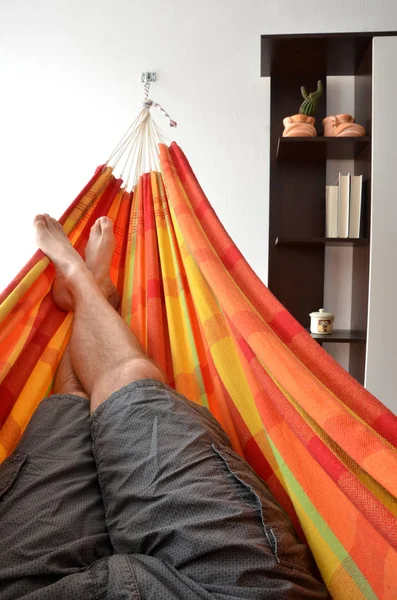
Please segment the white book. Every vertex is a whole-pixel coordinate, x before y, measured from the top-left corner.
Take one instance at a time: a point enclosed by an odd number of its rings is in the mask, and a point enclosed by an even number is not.
[[[335,185],[330,186],[326,186],[326,229],[325,236],[328,238],[338,238],[338,194],[339,188]]]
[[[350,238],[359,238],[360,236],[361,215],[362,205],[362,175],[352,175],[351,178],[350,201],[349,235]]]
[[[339,208],[338,215],[338,237],[343,238],[348,238],[349,234],[350,198],[350,174],[345,175],[339,174],[339,200],[338,204]]]

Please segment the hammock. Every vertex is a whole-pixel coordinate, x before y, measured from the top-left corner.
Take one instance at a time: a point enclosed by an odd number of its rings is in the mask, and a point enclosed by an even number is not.
[[[167,146],[150,114],[151,101],[147,101],[138,119],[113,153],[111,162],[100,167],[60,220],[76,251],[83,255],[91,227],[99,216],[107,215],[113,220],[117,243],[110,274],[122,298],[120,312],[148,354],[159,364],[169,384],[195,402],[208,407],[227,432],[235,450],[247,459],[291,517],[299,535],[308,541],[323,578],[334,599],[396,598],[397,580],[397,418],[353,379],[320,347],[259,280],[223,228],[177,143]],[[40,401],[51,393],[55,373],[70,335],[73,315],[60,311],[53,303],[51,292],[55,268],[39,250],[0,297],[0,461],[12,452]],[[124,181],[115,174],[122,162]]]

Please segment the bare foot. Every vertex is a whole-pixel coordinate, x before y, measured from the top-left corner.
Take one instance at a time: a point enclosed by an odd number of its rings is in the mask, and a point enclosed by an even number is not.
[[[61,225],[54,219],[47,214],[35,216],[34,224],[36,232],[36,241],[38,246],[50,259],[54,263],[56,270],[57,278],[62,281],[62,286],[64,294],[60,294],[58,300],[54,299],[62,309],[65,298],[71,299],[70,287],[73,285],[73,280],[76,275],[80,273],[88,272],[86,265],[80,256],[71,245],[63,230]]]
[[[119,295],[110,278],[110,267],[115,245],[112,221],[106,217],[100,217],[91,229],[90,237],[85,250],[86,265],[93,274],[96,281],[102,292],[112,306],[117,310],[119,303]],[[58,307],[68,312],[73,310],[73,297],[69,290],[63,273],[58,270],[56,276],[53,287],[53,298]]]
[[[93,274],[96,281],[102,292],[113,307],[117,309],[119,302],[119,295],[110,278],[110,271],[112,259],[116,242],[113,230],[113,222],[107,217],[100,217],[93,226],[90,233],[90,237],[86,247],[85,254],[86,265]]]
[[[69,272],[80,266],[84,266],[84,263],[79,255],[74,249],[65,234],[61,225],[54,219],[47,214],[43,214],[35,216],[34,224],[36,231],[36,242],[38,246],[62,272],[65,277]]]

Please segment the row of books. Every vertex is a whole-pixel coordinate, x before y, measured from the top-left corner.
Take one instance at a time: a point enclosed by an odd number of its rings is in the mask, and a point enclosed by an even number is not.
[[[338,177],[338,181],[337,185],[326,186],[326,230],[325,234],[327,238],[358,238],[364,236],[363,210],[364,204],[363,200],[364,192],[363,179],[362,175],[351,175],[350,173],[346,175],[340,173]]]

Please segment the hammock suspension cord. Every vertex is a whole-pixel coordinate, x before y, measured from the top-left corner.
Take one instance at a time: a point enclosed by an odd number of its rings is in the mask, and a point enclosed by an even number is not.
[[[124,179],[126,191],[133,190],[137,184],[141,175],[145,172],[152,171],[160,171],[160,165],[158,149],[158,145],[161,143],[167,144],[167,139],[161,131],[159,127],[152,117],[150,110],[153,106],[161,111],[169,121],[171,127],[176,127],[177,124],[170,116],[160,104],[149,99],[150,83],[145,81],[144,86],[144,99],[143,106],[137,117],[128,129],[107,160],[106,166],[111,166],[118,177]]]

